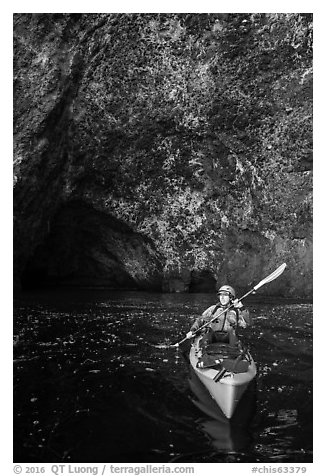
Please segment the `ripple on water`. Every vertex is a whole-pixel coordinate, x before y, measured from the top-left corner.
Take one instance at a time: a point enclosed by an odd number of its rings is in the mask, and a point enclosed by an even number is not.
[[[243,400],[239,417],[232,422],[220,420],[216,409],[207,410],[207,400],[200,394],[206,405],[200,406],[189,385],[189,369],[181,351],[165,347],[158,349],[152,346],[158,343],[171,344],[181,339],[189,328],[194,316],[215,301],[213,295],[167,295],[140,293],[113,293],[89,291],[80,293],[56,293],[28,295],[15,304],[14,341],[15,368],[14,381],[14,445],[15,461],[35,462],[66,461],[167,462],[191,462],[307,462],[312,461],[312,306],[308,304],[256,304],[249,306],[253,317],[253,327],[242,332],[244,341],[250,344],[251,352],[258,364],[258,378],[254,389]]]

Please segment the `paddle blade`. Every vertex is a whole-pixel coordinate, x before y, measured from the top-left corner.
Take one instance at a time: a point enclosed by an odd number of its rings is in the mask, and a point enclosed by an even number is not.
[[[280,276],[282,274],[286,267],[287,266],[286,263],[283,263],[282,265],[278,267],[275,271],[265,278],[253,288],[255,291],[261,287],[262,286],[274,280]]]

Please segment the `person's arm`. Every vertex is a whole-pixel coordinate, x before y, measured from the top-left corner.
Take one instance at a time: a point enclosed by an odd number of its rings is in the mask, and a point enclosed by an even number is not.
[[[231,309],[227,314],[227,319],[229,323],[230,323],[232,327],[235,327],[237,324],[237,312],[235,310]]]
[[[199,316],[194,322],[189,330],[193,333],[198,329],[204,324],[204,320],[203,316]]]
[[[191,338],[191,334],[195,334],[195,333],[201,326],[205,324],[206,320],[206,319],[210,317],[212,313],[212,311],[215,307],[216,306],[212,306],[210,307],[204,311],[202,315],[198,317],[197,318],[192,325],[189,332],[188,332],[186,336],[189,338]]]
[[[186,335],[187,338],[190,339],[193,337],[194,337],[195,333],[200,326],[203,325],[203,318],[204,317],[200,316],[196,318],[196,319],[192,325],[189,332]]]
[[[251,318],[250,317],[249,312],[247,309],[243,309],[243,305],[242,302],[237,299],[233,301],[233,305],[238,311],[238,326],[244,328],[252,324]]]
[[[252,322],[250,315],[249,310],[245,309],[239,312],[239,326],[245,328],[248,326],[249,326],[253,323]]]
[[[205,310],[202,314],[202,316],[204,319],[208,319],[212,317],[213,310],[214,310],[216,306],[214,305],[212,306],[211,306]]]

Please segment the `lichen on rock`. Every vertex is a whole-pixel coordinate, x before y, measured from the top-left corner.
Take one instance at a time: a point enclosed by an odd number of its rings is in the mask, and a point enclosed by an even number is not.
[[[35,279],[43,258],[42,276],[55,277],[55,281],[162,289],[169,291],[213,290],[216,282],[229,281],[239,289],[246,289],[285,260],[288,264],[287,276],[265,289],[267,293],[310,297],[312,292],[312,16],[308,14],[14,14],[14,150],[15,274],[17,282]],[[67,261],[63,260],[67,236],[74,236],[71,226],[79,215],[77,230],[84,230],[84,239],[94,217],[97,234],[89,230],[90,242],[77,242]],[[49,243],[55,243],[54,263],[62,261],[60,270],[50,260]],[[71,216],[66,228],[57,225],[64,216]],[[119,232],[113,230],[112,222],[121,224]]]

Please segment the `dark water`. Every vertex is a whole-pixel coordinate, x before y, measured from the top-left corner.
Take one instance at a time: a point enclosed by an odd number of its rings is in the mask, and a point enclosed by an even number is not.
[[[176,342],[182,338],[196,315],[214,302],[214,294],[174,295],[138,293],[114,293],[106,291],[75,290],[24,295],[15,300],[14,395],[14,462],[299,462],[312,462],[312,304],[247,302],[253,318],[253,327],[242,332],[243,340],[250,344],[251,352],[258,366],[258,377],[243,398],[232,421],[227,421],[192,374],[181,350],[156,348],[152,344]]]

